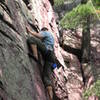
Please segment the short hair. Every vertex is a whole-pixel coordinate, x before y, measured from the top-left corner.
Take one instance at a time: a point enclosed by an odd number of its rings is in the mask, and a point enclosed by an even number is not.
[[[44,27],[40,30],[43,31],[48,31],[48,28],[46,27]]]

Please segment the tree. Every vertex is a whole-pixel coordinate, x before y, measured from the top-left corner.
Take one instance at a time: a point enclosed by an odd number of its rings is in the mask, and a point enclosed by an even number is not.
[[[99,7],[100,5],[100,0],[94,0]]]
[[[62,20],[61,19],[61,23],[60,23],[63,28],[70,29],[75,29],[79,27],[82,27],[83,30],[82,35],[83,35],[82,38],[81,55],[84,60],[84,61],[88,61],[89,60],[90,52],[90,28],[91,16],[92,16],[96,15],[94,14],[94,10],[89,1],[87,4],[83,4],[83,2],[81,6],[81,4],[79,5],[70,12],[66,14]]]
[[[65,15],[63,19],[62,19],[60,23],[63,28],[70,29],[76,29],[80,27],[83,29],[82,34],[82,40],[81,51],[80,53],[81,57],[78,57],[81,63],[81,71],[83,79],[84,84],[85,86],[86,80],[86,75],[85,75],[83,70],[84,68],[84,63],[88,63],[90,60],[90,26],[91,22],[95,16],[96,15],[93,7],[91,4],[91,2],[90,0],[87,4],[86,1],[83,2],[85,3],[81,2],[83,3],[79,5],[70,12]],[[78,53],[77,57],[79,55]],[[67,47],[66,50],[67,52]]]
[[[54,3],[55,7],[58,7],[62,5],[63,3],[64,5],[64,0],[54,0]]]

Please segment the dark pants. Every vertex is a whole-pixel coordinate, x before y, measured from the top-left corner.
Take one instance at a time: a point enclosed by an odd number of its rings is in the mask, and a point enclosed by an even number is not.
[[[35,37],[29,37],[27,41],[29,45],[36,44],[37,45],[37,49],[41,52],[45,62],[43,72],[43,81],[45,85],[45,86],[49,86],[50,85],[51,87],[52,83],[51,79],[52,71],[52,64],[54,60],[54,52],[50,51],[47,50],[45,46],[41,40]]]

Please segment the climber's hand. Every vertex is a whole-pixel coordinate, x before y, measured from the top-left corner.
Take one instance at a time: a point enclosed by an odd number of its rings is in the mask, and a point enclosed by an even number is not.
[[[30,30],[30,29],[27,25],[26,27],[26,30],[29,34]]]

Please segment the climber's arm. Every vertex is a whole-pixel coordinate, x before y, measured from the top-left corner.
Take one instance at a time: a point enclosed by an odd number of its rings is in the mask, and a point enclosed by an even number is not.
[[[26,27],[27,31],[28,32],[32,34],[34,36],[40,39],[41,39],[45,38],[39,33],[31,31],[29,27]]]

